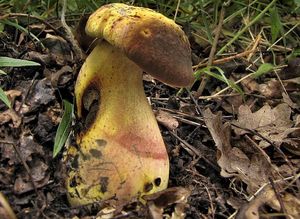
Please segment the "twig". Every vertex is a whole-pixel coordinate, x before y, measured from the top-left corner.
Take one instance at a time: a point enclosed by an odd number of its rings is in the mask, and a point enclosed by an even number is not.
[[[276,184],[275,184],[273,179],[270,176],[269,178],[270,184],[274,191],[276,197],[280,205],[281,211],[286,215],[288,215],[286,211],[286,209],[283,201],[278,191]]]
[[[175,23],[177,17],[178,11],[180,6],[181,0],[178,0],[177,3],[176,10],[175,11],[174,18],[173,19]]]
[[[186,119],[183,118],[178,116],[172,115],[172,117],[178,120],[183,123],[196,126],[201,126],[201,124],[190,120]]]
[[[225,63],[234,59],[240,58],[248,55],[256,51],[256,49],[250,49],[252,50],[248,50],[241,53],[220,59],[214,60],[212,63],[213,65],[218,64]],[[194,66],[193,65],[193,69],[197,69],[201,67],[204,67],[208,65],[208,61],[207,63],[200,63]]]
[[[261,40],[261,34],[260,32],[256,38],[251,50],[254,51],[250,53],[247,58],[247,61],[250,61],[251,57],[253,56],[254,52],[257,48]]]
[[[215,217],[214,218],[215,213],[215,209],[213,203],[211,195],[208,188],[205,186],[204,187],[208,195],[209,200],[210,202],[211,214],[211,218],[214,219]]]
[[[78,44],[78,42],[76,41],[71,29],[70,28],[67,24],[65,20],[65,14],[66,10],[67,0],[63,0],[62,5],[61,17],[61,21],[62,25],[65,30],[66,34],[66,36],[65,36],[71,44],[74,51],[74,55],[76,58],[76,60],[82,60],[84,56],[82,51]]]
[[[212,65],[215,54],[221,31],[224,19],[225,11],[225,7],[223,3],[220,13],[220,15],[218,25],[217,25],[215,37],[210,52],[208,61],[207,66],[211,66]],[[209,76],[205,74],[197,90],[194,95],[196,99],[201,96],[206,85],[209,79]]]
[[[228,86],[226,87],[213,95],[204,97],[202,96],[198,97],[198,99],[208,99],[215,98],[221,96],[219,95],[223,93],[232,87]],[[242,78],[234,82],[234,84],[237,84],[253,75],[253,73],[249,73],[251,74],[248,74]],[[239,93],[238,95],[240,95]]]
[[[192,155],[194,154],[201,158],[207,163],[213,167],[216,171],[219,171],[219,168],[205,157],[202,153],[193,146],[189,144],[189,143],[182,139],[177,135],[174,133],[170,131],[169,133],[178,140],[185,146],[188,148],[183,147],[186,151]],[[192,153],[192,154],[189,152],[190,150]]]

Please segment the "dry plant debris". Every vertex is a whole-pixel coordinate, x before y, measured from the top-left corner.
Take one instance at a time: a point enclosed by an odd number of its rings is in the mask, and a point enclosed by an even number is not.
[[[204,1],[205,5],[199,5],[200,1],[194,0],[192,5],[180,0],[176,21],[182,26],[189,38],[192,50],[192,59],[195,71],[204,68],[209,64],[221,68],[226,78],[239,86],[244,91],[243,96],[223,81],[210,77],[199,99],[195,94],[200,84],[199,80],[188,90],[179,90],[161,83],[145,73],[143,77],[144,87],[148,101],[156,115],[170,159],[170,173],[169,188],[148,198],[148,205],[135,200],[126,206],[118,207],[112,202],[97,202],[92,205],[71,208],[67,202],[62,167],[62,152],[56,159],[52,158],[54,136],[63,113],[62,99],[74,102],[74,84],[83,60],[74,60],[73,46],[64,35],[64,31],[58,19],[37,19],[23,8],[24,14],[10,12],[6,5],[0,4],[0,55],[39,62],[41,67],[19,68],[4,68],[7,75],[0,74],[0,84],[11,102],[12,109],[0,102],[0,218],[34,218],[155,218],[236,218],[240,219],[277,218],[300,219],[300,173],[300,62],[299,51],[300,34],[299,15],[295,1],[251,1],[250,6],[243,1],[226,1],[227,5],[217,5],[217,1]],[[83,48],[83,52],[90,52],[92,39],[87,39],[83,36],[76,36]],[[264,64],[269,64],[273,66],[260,77],[254,78],[255,72]],[[37,38],[11,25],[2,25],[3,20],[15,22],[36,36]],[[66,22],[75,27],[79,21],[79,16],[66,14]],[[171,18],[173,8],[159,5],[147,4],[152,8],[162,11],[166,7],[166,12]],[[281,27],[272,23],[276,20],[276,10],[281,22]],[[225,17],[221,16],[221,7]],[[119,109],[121,117],[123,109]],[[143,5],[141,1],[134,2]]]

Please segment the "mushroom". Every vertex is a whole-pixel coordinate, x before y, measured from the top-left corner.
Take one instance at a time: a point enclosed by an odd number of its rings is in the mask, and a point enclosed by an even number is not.
[[[78,76],[75,87],[75,93],[78,119],[83,123],[82,128],[76,134],[76,143],[68,146],[66,158],[68,162],[66,187],[68,191],[68,198],[71,205],[76,206],[114,198],[119,203],[125,203],[135,198],[140,198],[144,195],[151,194],[167,188],[169,173],[169,164],[168,155],[161,134],[154,115],[144,93],[142,79],[143,70],[165,83],[174,86],[186,86],[193,82],[190,46],[187,38],[182,30],[173,21],[150,9],[125,5],[119,2],[103,6],[91,15],[87,22],[86,33],[90,36],[102,39],[93,50],[84,63]]]

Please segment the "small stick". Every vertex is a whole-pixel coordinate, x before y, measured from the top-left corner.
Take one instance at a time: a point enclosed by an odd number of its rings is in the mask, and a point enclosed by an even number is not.
[[[178,11],[180,6],[181,0],[178,0],[177,3],[176,10],[175,11],[174,18],[173,19],[175,23],[177,17]]]
[[[286,209],[283,201],[278,191],[276,184],[275,184],[273,179],[270,176],[269,178],[270,184],[274,191],[276,197],[280,205],[281,211],[286,215],[288,215],[286,211]]]
[[[225,7],[223,3],[220,13],[219,22],[217,26],[216,31],[215,37],[210,52],[207,66],[211,66],[212,65],[216,50],[220,35],[224,19],[225,11]],[[209,75],[205,75],[202,80],[197,91],[196,91],[194,95],[196,99],[201,96],[206,85],[209,79]]]
[[[65,20],[65,14],[66,10],[67,0],[63,0],[63,5],[61,13],[61,21],[62,25],[65,30],[66,34],[66,36],[65,36],[71,44],[74,52],[76,54],[74,54],[77,60],[82,60],[84,56],[82,51],[77,41],[76,41],[71,29],[68,25]]]
[[[214,64],[218,64],[225,63],[234,59],[240,58],[248,55],[256,51],[256,49],[250,49],[252,50],[248,50],[241,53],[220,59],[215,60],[211,63]],[[208,61],[207,63],[200,63],[194,66],[193,65],[193,69],[197,69],[201,67],[204,67],[208,65]]]
[[[254,51],[250,53],[247,58],[247,61],[250,61],[251,58],[254,54],[254,52],[257,48],[261,40],[261,35],[260,32],[258,36],[257,36],[255,41],[253,45],[251,50],[249,51]]]
[[[211,162],[206,158],[205,157],[202,153],[193,146],[189,144],[189,143],[182,139],[177,135],[174,133],[170,131],[169,133],[178,140],[184,145],[188,148],[186,149],[187,148],[183,148],[191,155],[195,154],[196,155],[201,158],[206,162],[212,166],[216,171],[219,171],[219,169],[216,165]],[[192,152],[193,154],[189,153]]]

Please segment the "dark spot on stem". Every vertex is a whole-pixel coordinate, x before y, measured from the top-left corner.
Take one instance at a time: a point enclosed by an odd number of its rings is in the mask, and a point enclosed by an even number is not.
[[[72,178],[69,183],[69,185],[72,189],[72,187],[76,187],[78,184],[77,183],[76,176],[72,177]]]
[[[79,154],[76,154],[74,158],[71,163],[71,167],[75,169],[78,169],[79,165],[78,161],[79,157]]]
[[[107,190],[109,178],[107,177],[100,177],[100,191],[103,193],[105,193]]]
[[[150,192],[153,188],[153,184],[151,183],[146,183],[144,186],[144,192]]]
[[[96,142],[98,146],[103,147],[107,145],[107,141],[103,139],[96,139]]]
[[[71,198],[74,198],[76,196],[72,193],[70,192],[68,193]]]
[[[86,161],[86,160],[90,160],[91,158],[91,156],[87,154],[82,154],[82,159]]]
[[[159,177],[155,179],[154,182],[155,186],[158,186],[156,187],[160,186],[161,182],[161,177],[160,179]]]
[[[92,83],[85,89],[81,98],[82,106],[81,111],[82,109],[83,127],[84,125],[83,131],[87,131],[91,126],[94,122],[97,114],[99,110],[101,101],[100,100],[100,95],[101,95],[100,91],[100,87],[98,83],[97,82],[97,78],[94,78]]]
[[[100,150],[94,149],[90,149],[89,151],[92,156],[96,158],[100,158],[102,156],[102,152]]]

